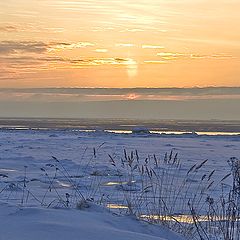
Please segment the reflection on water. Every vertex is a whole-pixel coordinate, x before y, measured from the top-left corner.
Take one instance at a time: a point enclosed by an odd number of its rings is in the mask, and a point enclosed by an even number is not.
[[[103,185],[108,186],[113,186],[125,184],[122,182],[106,182],[108,183],[104,183]]]
[[[169,216],[153,215],[141,215],[140,218],[145,219],[151,220],[166,221],[174,221],[182,223],[187,223],[191,224],[194,223],[192,216],[188,215],[175,215]],[[207,216],[202,216],[198,218],[198,221],[208,221],[208,220]]]
[[[143,214],[139,216],[141,217],[139,218],[152,221],[169,221],[183,223],[192,224],[194,223],[194,219],[193,216],[189,215],[149,215]],[[214,216],[214,218],[209,218],[211,217],[207,216],[201,215],[203,216],[199,216],[195,217],[195,221],[200,222],[216,221],[220,221],[229,220],[221,216]],[[117,204],[109,203],[108,205],[107,203],[107,208],[112,209],[127,209],[129,208],[125,205],[121,204]]]
[[[203,216],[205,215],[194,217],[193,219],[193,216],[189,215],[171,215],[167,216],[155,215],[141,215],[140,218],[145,219],[151,220],[168,221],[176,221],[176,222],[192,224],[194,223],[194,219],[195,217],[195,221],[201,222],[216,221],[214,222],[221,221],[229,221],[230,219],[225,218],[227,217],[219,216],[215,216],[211,218],[208,216]]]
[[[221,135],[240,135],[240,132],[195,132],[199,135],[214,135],[212,136]]]
[[[221,136],[229,136],[240,135],[240,132],[204,132],[196,131],[198,132],[182,131],[164,131],[154,130],[150,130],[149,133],[152,134],[176,135],[189,134],[201,135],[216,136],[220,135]],[[132,131],[130,130],[103,130],[106,132],[118,134],[132,134]]]
[[[0,171],[1,172],[16,172],[18,170],[10,169],[1,168]]]
[[[128,207],[124,205],[118,204],[107,204],[107,208],[114,209],[128,209]]]
[[[135,183],[137,181],[133,181],[129,182],[125,181],[126,182],[107,182],[102,185],[107,186],[111,186],[124,185],[132,183]]]
[[[185,134],[192,134],[192,132],[188,132],[178,131],[150,131],[151,134],[174,134],[178,135]]]
[[[68,183],[62,182],[58,180],[57,181],[57,182],[61,187],[68,188],[72,187],[72,185]]]
[[[106,132],[120,134],[130,134],[133,132],[130,130],[105,130]]]

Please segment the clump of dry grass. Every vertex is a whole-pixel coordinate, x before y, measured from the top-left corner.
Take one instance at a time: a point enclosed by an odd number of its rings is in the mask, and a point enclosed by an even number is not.
[[[162,160],[155,155],[149,155],[145,158],[141,159],[137,151],[128,153],[125,149],[120,164],[113,156],[109,155],[111,165],[118,169],[119,172],[127,172],[119,176],[119,182],[123,183],[119,189],[123,192],[122,199],[118,199],[120,203],[127,207],[120,211],[125,212],[153,223],[160,223],[190,239],[213,240],[211,239],[234,240],[240,240],[240,160],[233,158],[230,159],[231,172],[222,178],[219,182],[213,179],[216,170],[207,171],[203,169],[209,160],[205,160],[198,164],[194,164],[188,171],[183,169],[177,153],[170,152],[170,154],[166,153]],[[223,189],[224,183],[231,175],[233,179],[230,190],[227,194],[225,189]],[[220,189],[222,193],[220,197],[212,197],[213,190]]]
[[[207,190],[211,189],[211,180],[214,172],[207,173],[205,176],[199,176],[200,169],[208,162],[205,160],[199,164],[196,164],[184,173],[178,154],[172,151],[168,154],[167,152],[162,159],[154,154],[142,159],[139,156],[138,151],[131,151],[129,154],[125,149],[119,165],[119,163],[113,156],[109,155],[111,165],[118,169],[119,172],[127,172],[119,176],[119,182],[125,184],[121,184],[119,189],[123,192],[122,197],[118,202],[126,206],[125,212],[153,223],[160,223],[175,231],[179,232],[184,235],[194,235],[195,231],[192,226],[193,225],[185,222],[192,221],[191,213],[187,203],[188,203],[189,199],[197,205],[200,205],[203,201],[203,196]]]
[[[199,212],[199,207],[189,203],[189,208],[191,209],[191,213],[195,227],[197,230],[198,237],[202,240],[209,240],[213,239],[220,240],[240,240],[240,160],[234,157],[229,160],[229,164],[231,168],[231,173],[226,175],[221,179],[220,183],[222,187],[222,193],[220,197],[215,199],[209,195],[206,199],[206,205],[207,209],[205,221],[202,221]],[[223,181],[229,177],[232,176],[232,183],[227,194],[223,189],[224,186]]]

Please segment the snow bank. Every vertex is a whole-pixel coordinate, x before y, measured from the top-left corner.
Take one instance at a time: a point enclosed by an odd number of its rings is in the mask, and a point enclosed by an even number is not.
[[[160,226],[156,226],[143,222],[138,221],[129,217],[117,216],[113,215],[99,206],[92,205],[89,209],[84,210],[70,209],[56,209],[34,208],[25,208],[21,209],[4,203],[0,203],[0,220],[1,224],[0,239],[3,240],[55,240],[53,239],[64,240],[68,239],[73,240],[124,240],[171,240],[180,240],[182,239],[168,230]]]

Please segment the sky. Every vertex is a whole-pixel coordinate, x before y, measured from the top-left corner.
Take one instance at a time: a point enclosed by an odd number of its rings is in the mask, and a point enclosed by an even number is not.
[[[33,103],[68,103],[114,101],[134,101],[134,105],[139,105],[141,100],[153,106],[149,101],[171,101],[171,104],[178,101],[200,101],[211,100],[218,101],[220,106],[223,100],[231,100],[235,104],[239,103],[240,71],[240,33],[239,29],[240,19],[240,2],[236,0],[137,0],[69,0],[12,0],[4,1],[0,0],[0,99],[3,107],[1,115],[5,116],[9,115],[13,116],[15,110],[9,111],[4,110],[7,103],[15,107],[19,102],[26,106],[30,104],[26,111],[25,116],[32,116]],[[208,91],[210,86],[215,88],[210,94],[194,95],[196,89],[202,89]],[[165,88],[172,88],[185,89],[183,94],[170,90],[166,92]],[[108,88],[107,94],[98,88]],[[90,94],[84,92],[81,88],[89,89]],[[72,116],[75,114],[66,112],[64,116]],[[149,89],[157,88],[156,92],[152,93]],[[202,118],[210,118],[206,112]],[[89,115],[85,108],[83,116]],[[192,115],[186,112],[186,119]],[[38,115],[45,114],[43,109]],[[221,118],[227,117],[222,113]],[[215,94],[218,90],[222,94]]]

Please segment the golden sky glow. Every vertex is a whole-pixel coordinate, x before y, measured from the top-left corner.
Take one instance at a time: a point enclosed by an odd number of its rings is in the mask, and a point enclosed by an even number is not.
[[[240,86],[240,33],[239,29],[240,19],[240,2],[236,0],[151,0],[74,0],[70,1],[62,0],[9,0],[0,2],[0,87],[106,87],[162,87],[225,86]],[[129,95],[129,99],[136,99],[137,95]]]

